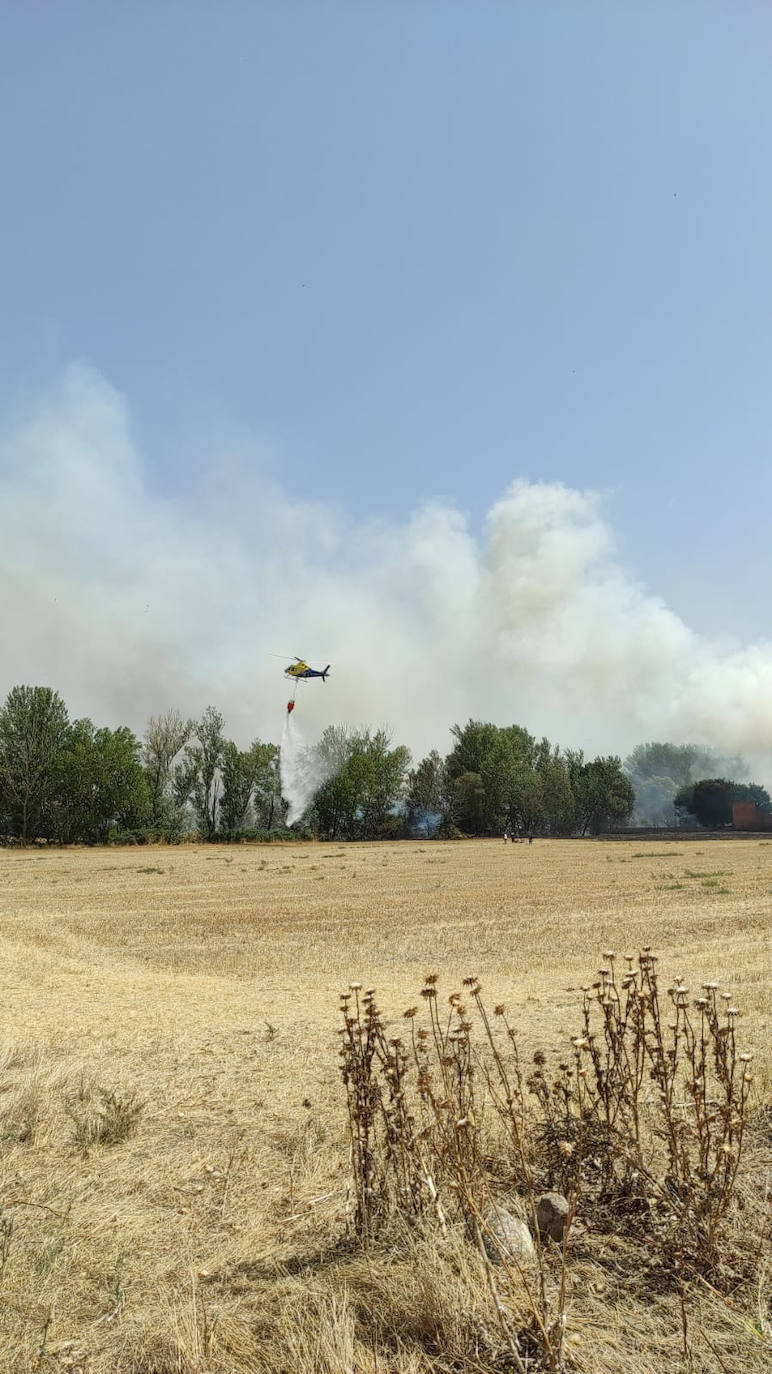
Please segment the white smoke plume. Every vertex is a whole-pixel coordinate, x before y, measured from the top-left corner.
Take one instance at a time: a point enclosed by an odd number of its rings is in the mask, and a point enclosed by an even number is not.
[[[515,481],[490,511],[481,539],[448,504],[425,504],[401,524],[377,522],[350,527],[333,508],[294,499],[262,477],[254,454],[248,464],[213,451],[206,476],[159,496],[135,447],[125,401],[99,374],[79,365],[34,406],[0,424],[0,701],[16,682],[47,684],[60,690],[72,715],[89,715],[99,724],[127,723],[141,733],[149,716],[171,707],[198,716],[209,702],[224,712],[227,731],[239,743],[280,737],[288,692],[281,671],[294,654],[319,667],[332,663],[329,681],[299,684],[296,717],[311,739],[329,722],[389,727],[417,756],[434,747],[447,751],[449,726],[472,717],[520,723],[563,744],[623,753],[645,739],[693,740],[756,758],[772,749],[772,644],[762,643],[728,651],[695,632],[631,576],[619,556],[598,496],[562,486]]]
[[[280,771],[282,795],[289,805],[286,818],[287,824],[291,826],[301,819],[316,792],[330,775],[332,765],[323,760],[317,751],[304,737],[292,715],[288,713],[285,718],[280,745]]]

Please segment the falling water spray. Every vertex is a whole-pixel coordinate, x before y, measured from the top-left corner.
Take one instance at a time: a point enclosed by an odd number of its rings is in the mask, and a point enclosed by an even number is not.
[[[286,821],[289,826],[301,819],[311,802],[314,794],[330,775],[330,765],[320,758],[318,751],[306,741],[292,715],[288,712],[285,719],[280,748],[280,771],[282,795],[289,805]]]

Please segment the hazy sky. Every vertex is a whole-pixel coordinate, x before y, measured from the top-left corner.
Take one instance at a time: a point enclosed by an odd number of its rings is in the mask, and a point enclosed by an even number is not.
[[[769,637],[772,401],[772,176],[772,6],[745,2],[411,0],[77,3],[7,2],[0,11],[0,502],[5,501],[5,573],[34,564],[35,542],[68,521],[67,594],[104,582],[116,538],[139,551],[148,526],[164,519],[195,563],[182,532],[196,522],[200,550],[236,538],[250,554],[237,573],[223,568],[221,617],[236,638],[227,599],[234,576],[261,576],[254,541],[270,543],[270,564],[302,598],[321,545],[342,549],[339,612],[345,621],[354,549],[366,565],[372,524],[399,532],[427,502],[456,510],[473,540],[488,541],[486,516],[516,480],[601,493],[602,522],[615,532],[617,566],[703,637],[720,636],[727,650]],[[113,523],[89,544],[64,480],[77,445],[79,397],[93,443],[95,406],[116,443],[130,448],[141,531],[113,492],[107,499]],[[30,651],[24,585],[15,589],[28,637],[18,627],[0,689],[47,667],[44,649]],[[13,562],[7,533],[33,493],[52,506]],[[322,653],[303,605],[279,650]],[[67,416],[65,449],[54,435],[56,406]],[[62,480],[46,488],[39,473],[53,462]],[[143,603],[160,646],[167,626]]]

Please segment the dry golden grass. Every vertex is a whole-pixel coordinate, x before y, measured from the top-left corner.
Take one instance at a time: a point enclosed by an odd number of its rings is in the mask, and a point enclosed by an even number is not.
[[[755,1049],[758,1101],[772,1098],[770,960],[772,841],[500,842],[0,851],[0,1246],[3,1219],[13,1221],[0,1283],[0,1371],[84,1369],[91,1374],[266,1374],[270,1371],[402,1374],[474,1366],[459,1330],[490,1319],[475,1255],[439,1255],[429,1239],[413,1236],[394,1254],[369,1260],[340,1250],[347,1165],[343,1100],[336,1067],[337,994],[354,978],[376,986],[385,1009],[395,1014],[414,1000],[426,973],[437,972],[447,993],[469,972],[482,978],[488,1001],[506,1000],[525,1043],[555,1045],[578,1028],[578,987],[597,968],[602,948],[633,952],[650,943],[661,955],[663,971],[728,983],[743,1014],[741,1037]],[[568,1317],[577,1369],[637,1371],[677,1368],[682,1337],[672,1296],[642,1291],[634,1314],[622,1279],[624,1256],[610,1265],[588,1252],[574,1262],[582,1281]],[[757,1318],[705,1291],[693,1318],[719,1353],[695,1335],[701,1369],[763,1370],[769,1357],[763,1293]],[[135,1132],[119,1144],[77,1148],[75,1120],[96,1111],[99,1088],[135,1095],[146,1104]]]

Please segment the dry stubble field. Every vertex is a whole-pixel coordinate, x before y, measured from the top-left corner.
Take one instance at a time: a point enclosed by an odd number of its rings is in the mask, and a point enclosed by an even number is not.
[[[347,1161],[343,1097],[336,1070],[337,995],[353,978],[375,986],[389,1014],[415,1002],[426,973],[437,972],[443,992],[452,992],[469,972],[480,976],[489,1002],[505,1000],[525,1045],[555,1047],[578,1028],[578,987],[595,973],[601,949],[656,948],[665,974],[726,982],[743,1012],[742,1037],[755,1049],[758,1102],[772,1097],[770,961],[772,842],[734,839],[699,842],[569,841],[297,845],[0,852],[0,1042],[0,1371],[87,1370],[91,1374],[234,1374],[323,1370],[338,1374],[489,1368],[453,1353],[461,1297],[432,1290],[431,1256],[414,1251],[408,1276],[341,1253]],[[588,1256],[586,1292],[568,1308],[575,1368],[641,1371],[681,1367],[679,1317],[671,1301],[640,1294],[650,1325],[636,1333],[618,1275]],[[735,1371],[765,1368],[767,1321],[761,1293],[757,1326],[722,1302],[699,1318],[719,1344],[715,1361],[705,1345],[695,1369],[721,1369],[721,1341]],[[145,1103],[135,1134],[120,1143],[78,1149],[75,1126],[93,1111],[101,1088]],[[362,1335],[361,1311],[378,1313],[371,1332]]]

